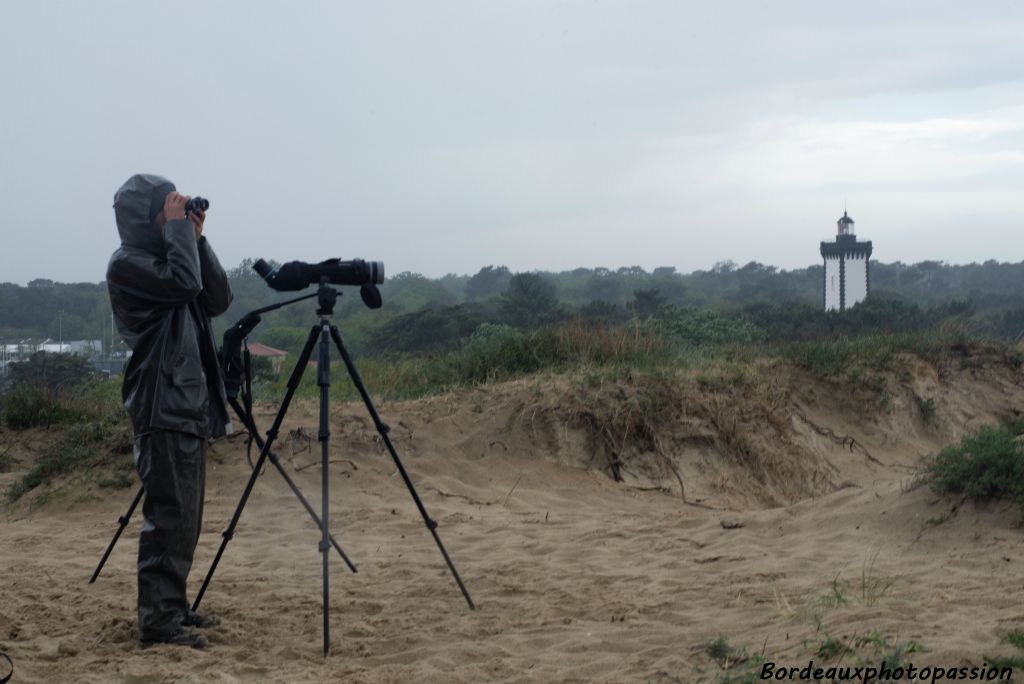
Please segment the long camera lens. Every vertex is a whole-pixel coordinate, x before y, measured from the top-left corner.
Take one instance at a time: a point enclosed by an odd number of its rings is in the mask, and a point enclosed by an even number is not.
[[[299,290],[325,281],[330,284],[360,286],[367,285],[377,285],[383,283],[385,275],[384,264],[379,261],[366,261],[359,259],[344,261],[337,259],[330,259],[317,264],[312,264],[296,261],[288,262],[276,268],[259,258],[252,267],[271,288],[281,291]]]

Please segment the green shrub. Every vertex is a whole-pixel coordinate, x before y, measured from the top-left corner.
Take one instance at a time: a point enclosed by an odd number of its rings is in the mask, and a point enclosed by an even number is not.
[[[462,349],[448,356],[446,360],[453,372],[453,380],[460,384],[471,384],[524,375],[537,371],[543,365],[535,343],[536,337],[527,335],[507,325],[483,323],[474,331]]]
[[[1024,515],[1024,444],[1019,437],[1024,431],[1024,420],[1011,425],[984,426],[975,434],[964,437],[958,445],[947,447],[926,464],[925,478],[936,492],[963,494],[980,501],[1004,497],[1020,504]]]
[[[3,422],[10,428],[14,430],[21,430],[39,426],[49,426],[56,422],[60,422],[67,412],[54,393],[42,387],[23,384],[19,384],[14,386],[4,394],[2,399],[3,413]]]
[[[937,330],[934,334],[912,333],[873,335],[852,338],[842,337],[832,340],[798,342],[781,345],[779,349],[781,355],[795,365],[821,378],[853,381],[870,386],[877,383],[876,375],[881,372],[894,371],[907,368],[913,357],[935,362],[948,355],[955,344],[964,344],[956,331],[945,333]]]
[[[25,361],[12,363],[10,367],[10,384],[14,386],[21,385],[38,387],[53,392],[58,392],[86,381],[92,373],[88,360],[81,356],[70,354],[62,354],[46,352],[35,352]]]
[[[32,355],[27,361],[12,364],[10,377],[0,398],[0,413],[3,421],[10,429],[19,430],[35,427],[49,427],[56,424],[73,422],[91,414],[94,408],[94,389],[99,382],[91,379],[91,372],[86,359],[72,355],[40,352]]]
[[[763,330],[742,315],[728,315],[707,309],[684,308],[667,310],[659,322],[664,334],[678,344],[685,346],[697,346],[739,344],[750,344],[763,341],[766,337]]]
[[[79,470],[93,471],[100,478],[106,477],[103,486],[117,486],[129,479],[132,468],[130,429],[120,396],[120,384],[117,380],[105,381],[92,381],[51,394],[42,391],[43,399],[9,401],[11,396],[34,396],[22,386],[8,394],[5,418],[11,427],[11,407],[15,406],[14,423],[22,426],[64,424],[64,430],[54,433],[54,439],[48,443],[31,469],[7,489],[7,500],[14,501],[53,478]],[[37,421],[43,415],[51,417],[47,423]],[[26,423],[17,423],[24,418]]]

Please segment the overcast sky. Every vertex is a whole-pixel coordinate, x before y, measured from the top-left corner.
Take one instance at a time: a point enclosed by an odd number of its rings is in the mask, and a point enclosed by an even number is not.
[[[707,269],[719,260],[758,261],[792,269],[820,262],[818,242],[832,238],[845,201],[861,239],[872,239],[878,261],[1019,261],[1024,258],[1024,4],[1015,0],[807,2],[484,1],[336,2],[65,2],[0,0],[0,281],[101,281],[117,239],[111,203],[114,190],[136,171],[168,175],[183,192],[211,198],[206,233],[226,267],[247,256],[314,261],[334,256],[383,260],[389,272],[472,273],[489,264],[505,264],[514,271],[629,266]]]

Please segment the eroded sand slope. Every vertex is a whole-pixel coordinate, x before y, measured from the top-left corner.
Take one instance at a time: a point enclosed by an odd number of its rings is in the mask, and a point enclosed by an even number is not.
[[[885,397],[862,395],[782,369],[763,369],[756,387],[670,384],[652,396],[643,378],[590,386],[559,378],[530,380],[417,401],[381,404],[394,441],[479,609],[468,610],[361,405],[334,406],[331,528],[360,571],[353,576],[332,556],[332,655],[321,657],[321,570],[317,531],[275,471],[263,473],[202,607],[224,618],[207,651],[137,647],[134,632],[134,558],[138,520],[134,520],[96,585],[86,583],[133,491],[66,491],[37,507],[23,504],[3,511],[0,535],[0,649],[14,658],[17,681],[147,682],[318,681],[375,682],[715,682],[722,672],[705,647],[718,637],[784,664],[805,665],[809,649],[827,637],[850,640],[874,630],[894,643],[914,640],[929,650],[909,657],[917,665],[981,664],[982,656],[1012,652],[998,642],[1007,630],[1024,627],[1024,539],[1012,504],[977,507],[913,485],[918,459],[987,422],[1011,416],[1024,406],[1020,372],[994,362],[942,371],[921,363],[909,376],[894,379]],[[215,552],[248,474],[243,438],[217,443],[210,461],[206,522],[192,577],[196,588]],[[295,479],[319,509],[315,404],[294,407],[278,450]],[[935,419],[925,422],[914,396],[934,398]],[[28,467],[32,440],[20,445],[19,468]],[[257,411],[262,427],[270,424],[271,406]]]

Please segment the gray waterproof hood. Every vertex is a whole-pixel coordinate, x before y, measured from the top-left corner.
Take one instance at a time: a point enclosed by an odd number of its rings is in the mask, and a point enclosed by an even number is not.
[[[151,174],[137,174],[128,179],[115,193],[113,205],[117,225],[122,245],[137,247],[155,255],[165,255],[164,241],[161,231],[152,226],[152,208],[157,201],[162,209],[163,197],[175,189],[174,184],[164,177]]]

